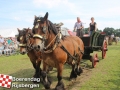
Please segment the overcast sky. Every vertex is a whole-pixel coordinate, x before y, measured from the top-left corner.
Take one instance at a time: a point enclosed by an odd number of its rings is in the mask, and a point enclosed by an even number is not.
[[[84,23],[84,27],[86,28],[89,27],[90,19],[92,17],[94,17],[97,24],[99,30],[100,29],[102,30],[106,27],[111,27],[116,28],[114,29],[120,28],[120,0],[0,0],[0,34],[2,35],[6,35],[13,31],[16,33],[17,33],[17,28],[21,28],[20,29],[29,27],[32,28],[33,26],[34,15],[39,16],[44,16],[47,11],[49,14],[49,15],[48,19],[54,23],[64,22],[64,27],[70,28],[68,29],[73,30],[74,25],[76,21],[76,17],[80,17],[81,21]]]

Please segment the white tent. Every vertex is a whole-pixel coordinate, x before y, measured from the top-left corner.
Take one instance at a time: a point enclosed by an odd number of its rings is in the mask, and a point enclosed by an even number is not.
[[[16,33],[13,31],[9,32],[11,31],[7,32],[4,32],[2,35],[2,37],[15,37]]]
[[[10,37],[15,37],[15,33],[13,31],[7,36]]]

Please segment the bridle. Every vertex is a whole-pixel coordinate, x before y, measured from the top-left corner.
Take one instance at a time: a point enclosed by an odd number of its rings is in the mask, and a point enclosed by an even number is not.
[[[20,42],[19,47],[26,47],[26,44],[22,43],[21,44]],[[23,39],[23,36],[21,36],[19,40],[19,41]]]
[[[42,40],[45,40],[47,35],[46,32],[49,28],[47,27],[49,27],[49,23],[48,20],[46,23],[48,26],[44,26],[42,27],[42,31],[44,31],[45,35],[43,36],[44,35],[35,34],[34,33],[33,38],[38,38]],[[37,23],[34,28],[34,29],[38,29],[39,27],[40,18],[39,20],[38,18]]]
[[[26,43],[21,43],[20,42],[19,47],[23,47],[26,48],[27,51],[31,51],[33,48],[32,43],[27,44],[30,39],[31,37],[32,39],[32,36],[29,32],[28,35],[26,37]],[[22,39],[21,36],[20,39]]]
[[[62,34],[63,33],[59,32],[58,33],[51,41],[47,46],[46,45],[42,51],[44,53],[51,53],[57,46],[60,41],[61,37],[62,39]],[[33,36],[34,38],[38,38],[42,40],[44,42],[46,42],[47,40],[46,36],[47,38],[47,33],[45,32],[45,35],[41,36],[43,35],[35,34]],[[43,26],[42,31],[44,31],[46,31],[44,30],[49,31],[50,28],[51,30],[49,22],[47,20],[47,25],[49,26]],[[37,21],[38,23],[35,27],[35,29],[38,29],[39,27],[39,22],[40,20]],[[53,44],[52,48],[49,49],[50,45],[54,42],[52,41],[55,41],[54,46]]]
[[[27,51],[31,51],[33,48],[33,43],[27,43],[31,41],[29,40],[34,37],[29,33],[28,34],[26,37],[27,45],[26,44],[27,50]]]

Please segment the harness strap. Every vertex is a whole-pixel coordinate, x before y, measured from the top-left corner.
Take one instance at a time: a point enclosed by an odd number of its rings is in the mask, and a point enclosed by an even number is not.
[[[84,53],[80,48],[80,46],[78,47],[81,53],[84,54]]]
[[[61,47],[72,59],[76,60],[77,58],[71,55],[63,45]]]
[[[50,49],[46,51],[44,49],[43,53],[50,53],[54,51],[57,46],[57,44],[54,44],[53,48]]]

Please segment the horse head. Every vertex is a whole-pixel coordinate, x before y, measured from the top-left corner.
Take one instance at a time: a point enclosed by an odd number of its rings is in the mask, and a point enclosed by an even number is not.
[[[28,45],[29,39],[30,38],[32,34],[31,35],[32,31],[30,33],[30,29],[29,28],[27,29],[25,28],[21,30],[18,28],[17,29],[19,33],[17,39],[18,43],[19,41],[20,52],[23,56],[27,51],[26,49]]]
[[[44,49],[47,44],[51,42],[51,41],[55,36],[58,32],[54,24],[48,20],[48,13],[46,13],[44,17],[39,17],[35,16],[34,23],[33,22],[34,27],[33,25],[33,30],[34,36],[33,36],[35,41],[34,43],[34,47],[38,52],[39,50],[42,51]]]

